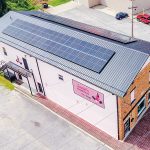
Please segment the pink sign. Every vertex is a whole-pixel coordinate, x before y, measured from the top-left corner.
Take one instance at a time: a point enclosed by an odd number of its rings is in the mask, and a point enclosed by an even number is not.
[[[72,80],[73,85],[74,93],[80,96],[85,99],[86,99],[91,102],[103,108],[105,108],[104,101],[104,96],[103,94],[92,89],[74,80]]]

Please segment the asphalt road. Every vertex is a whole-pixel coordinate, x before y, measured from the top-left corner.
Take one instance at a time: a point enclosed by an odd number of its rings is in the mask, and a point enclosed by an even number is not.
[[[0,150],[108,150],[110,149],[99,141],[94,139],[81,131],[80,130],[56,115],[44,107],[37,103],[31,99],[26,97],[15,91],[11,92],[0,86]]]

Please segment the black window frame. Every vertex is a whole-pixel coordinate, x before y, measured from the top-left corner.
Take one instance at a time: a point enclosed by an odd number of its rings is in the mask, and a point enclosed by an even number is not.
[[[63,75],[58,74],[58,76],[59,80],[65,81],[64,80]]]
[[[37,82],[38,90],[38,92],[43,93],[44,92],[43,89],[42,84],[39,82]]]
[[[7,56],[8,55],[6,49],[3,47],[2,47],[4,55]]]
[[[146,107],[146,97],[145,96],[143,97],[142,98],[138,104],[138,108],[137,109],[138,113],[138,117],[142,114]],[[139,112],[139,107],[144,101],[144,104],[140,111]]]
[[[148,103],[150,103],[150,89],[148,92]]]
[[[126,137],[131,130],[131,126],[130,128],[131,122],[130,116],[124,123],[124,137],[125,135]],[[128,127],[127,129],[126,126],[127,128],[126,124],[127,122],[129,126]]]
[[[23,57],[22,59],[24,66],[25,69],[28,70],[29,70],[29,67],[27,59]]]
[[[22,75],[20,74],[18,74],[19,79],[22,80],[23,80]]]

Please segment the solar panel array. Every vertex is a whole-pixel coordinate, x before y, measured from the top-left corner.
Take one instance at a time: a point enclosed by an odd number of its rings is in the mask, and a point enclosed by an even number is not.
[[[104,37],[108,39],[114,40],[115,41],[120,42],[125,44],[137,41],[136,39],[129,36],[128,36],[121,34],[115,32],[100,28],[86,24],[72,20],[70,19],[57,16],[55,16],[53,15],[40,12],[33,12],[33,15],[31,11],[31,16],[37,17],[42,19],[46,19],[45,20],[54,22],[67,26],[77,29],[84,31],[100,36]]]
[[[115,53],[115,52],[96,45],[87,42],[67,35],[48,29],[29,23],[18,19],[18,20],[15,21],[3,31],[3,33],[22,41],[38,48],[67,60],[86,68],[87,68],[98,73],[100,73],[105,66],[109,61],[111,58]]]

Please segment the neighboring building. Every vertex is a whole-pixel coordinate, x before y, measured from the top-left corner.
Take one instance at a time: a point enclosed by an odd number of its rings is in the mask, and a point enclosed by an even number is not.
[[[132,0],[74,0],[76,1],[80,4],[81,4],[89,8],[97,5],[103,5],[108,7],[118,12],[119,11],[127,12],[130,13],[131,11],[132,10],[128,8],[132,6]],[[150,9],[150,4],[149,0],[133,0],[133,6],[138,7],[133,10],[135,12],[133,13],[138,13],[143,11],[144,10]]]
[[[29,87],[33,94],[39,93],[44,95],[56,103],[100,129],[104,131],[108,134],[117,139],[122,140],[127,137],[138,121],[139,121],[150,105],[150,43],[140,40],[95,27],[78,22],[56,16],[46,14],[39,12],[9,12],[0,19],[0,54],[7,63],[1,68],[7,76],[14,75],[19,83],[23,82],[22,86]]]

